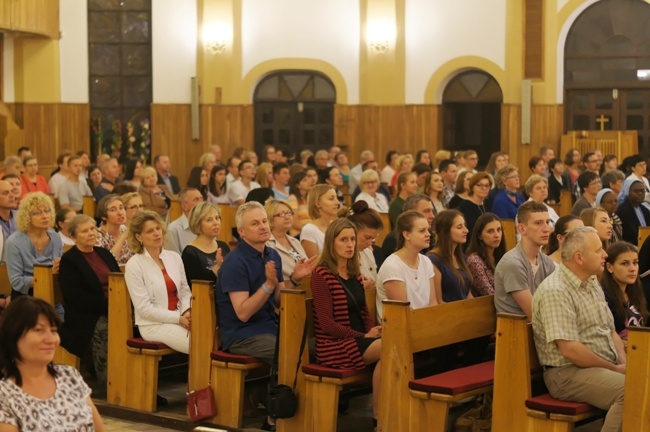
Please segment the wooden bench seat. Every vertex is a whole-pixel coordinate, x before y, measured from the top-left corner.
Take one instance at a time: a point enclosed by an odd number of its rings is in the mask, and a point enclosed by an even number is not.
[[[575,423],[591,418],[595,419],[604,415],[603,411],[584,403],[557,400],[545,392],[538,395],[533,394],[533,377],[541,371],[533,340],[532,325],[528,323],[525,315],[498,313],[497,318],[497,337],[495,363],[495,373],[492,426],[492,430],[515,430],[541,432],[551,431],[556,432],[573,430]]]
[[[109,306],[108,317],[109,329],[108,336],[107,403],[148,412],[154,412],[157,408],[158,364],[162,356],[176,353],[176,351],[159,342],[148,342],[133,336],[132,306],[123,273],[109,273]]]
[[[496,327],[496,314],[492,295],[413,310],[408,302],[383,300],[381,369],[382,385],[380,396],[378,431],[428,431],[443,432],[446,428],[451,404],[475,395],[489,392],[493,387],[494,363],[490,361],[419,379],[414,379],[414,353],[425,351],[494,334]]]
[[[650,327],[628,327],[627,366],[626,372],[625,397],[623,420],[623,432],[650,432],[650,392]]]
[[[0,261],[0,294],[2,295],[9,296],[12,291],[11,285],[8,274],[6,263]]]
[[[58,277],[52,274],[52,265],[34,265],[33,288],[33,296],[44,300],[54,307],[57,304],[63,304],[63,297],[60,288]],[[53,363],[67,365],[79,369],[80,365],[80,358],[71,353],[61,346],[56,347]]]

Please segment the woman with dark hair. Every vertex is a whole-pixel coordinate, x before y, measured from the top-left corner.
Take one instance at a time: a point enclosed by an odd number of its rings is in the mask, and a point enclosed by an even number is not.
[[[212,170],[209,177],[207,198],[208,202],[215,204],[231,204],[227,191],[227,170],[225,166],[221,165],[215,165]]]
[[[0,431],[22,431],[94,430],[100,432],[105,431],[102,420],[91,398],[91,390],[85,383],[80,373],[72,367],[53,364],[54,353],[60,342],[58,331],[62,323],[55,309],[43,300],[28,296],[24,296],[11,302],[4,312],[0,324],[0,370],[3,376],[0,385]]]
[[[546,172],[547,168],[546,162],[541,157],[537,156],[533,156],[529,161],[528,165],[533,175],[544,176]]]
[[[625,242],[617,242],[608,247],[605,268],[600,281],[609,307],[614,317],[615,327],[621,338],[627,345],[627,338],[628,334],[627,327],[634,326],[646,326],[650,315],[639,277],[639,258],[638,249],[632,244]]]
[[[92,355],[98,382],[102,385],[106,384],[108,332],[108,281],[110,272],[120,272],[120,268],[115,258],[106,248],[96,246],[97,233],[95,220],[86,215],[78,215],[71,220],[69,227],[71,236],[77,244],[62,256],[60,267],[59,280],[65,304],[65,322],[61,334],[61,345],[76,356],[83,357],[91,345]]]
[[[137,191],[141,184],[141,180],[142,164],[141,160],[136,158],[132,158],[127,161],[124,167],[124,177],[122,183],[125,183],[135,187]]]
[[[369,365],[376,363],[373,375],[373,418],[376,422],[380,382],[381,326],[376,326],[369,314],[365,299],[362,277],[360,273],[355,228],[352,222],[344,218],[335,219],[328,227],[325,236],[324,247],[311,280],[311,285],[314,301],[314,327],[316,339],[315,351],[317,362],[329,367],[363,370]]]
[[[351,171],[351,167],[350,167],[348,158],[346,154],[342,152],[340,152],[335,155],[334,161],[337,167],[345,185],[348,185]]]
[[[469,199],[469,188],[470,181],[473,175],[474,175],[472,171],[467,170],[458,174],[455,184],[454,195],[449,201],[448,206],[449,209],[455,209],[465,200]]]
[[[417,192],[417,177],[416,173],[408,171],[410,172],[403,172],[398,176],[396,187],[397,187],[395,196],[389,205],[389,216],[391,223],[391,230],[394,229],[397,219],[402,212],[407,198]]]
[[[298,233],[302,230],[303,226],[310,222],[311,218],[309,217],[307,196],[312,187],[311,180],[307,176],[306,171],[298,171],[291,176],[289,184],[289,193],[290,193],[288,201],[294,213],[291,233],[294,235]]]
[[[344,203],[344,197],[342,191],[344,184],[343,177],[342,177],[338,168],[331,166],[333,167],[328,167],[320,171],[320,183],[330,185],[336,192],[338,201],[342,204]]]
[[[595,206],[603,208],[608,213],[611,225],[612,225],[612,232],[611,243],[617,242],[622,240],[623,230],[621,219],[619,217],[616,213],[618,206],[617,196],[611,188],[605,188],[600,190],[596,196]]]
[[[456,210],[445,210],[436,216],[435,225],[436,239],[436,245],[428,256],[433,264],[434,270],[434,278],[437,300],[439,304],[460,300],[473,297],[471,292],[472,282],[472,275],[468,267],[461,246],[466,243],[468,231],[462,213]]]
[[[498,151],[492,153],[485,168],[485,171],[492,175],[496,182],[496,174],[498,170],[504,167],[508,164],[508,155],[503,152]]]
[[[63,246],[72,246],[76,243],[70,238],[70,236],[68,229],[68,225],[71,219],[75,217],[76,213],[73,209],[69,208],[61,208],[56,212],[55,223],[55,229],[61,239]]]
[[[503,239],[503,230],[501,221],[499,217],[492,213],[485,213],[478,218],[472,232],[471,237],[467,251],[467,264],[473,279],[472,294],[476,297],[490,295],[494,294],[494,273],[496,266],[506,251]]]
[[[582,158],[580,153],[577,149],[573,148],[568,151],[565,156],[564,160],[564,164],[566,168],[566,172],[569,174],[571,181],[571,187],[573,190],[573,186],[576,182],[581,172],[580,167],[581,160]]]
[[[208,182],[208,172],[204,169],[199,166],[197,167],[193,167],[188,178],[187,187],[195,188],[201,192],[204,201],[207,200]]]
[[[396,171],[396,164],[399,154],[396,150],[389,150],[386,155],[385,160],[386,165],[382,168],[380,179],[382,184],[389,186]]]
[[[87,181],[90,188],[93,193],[101,182],[103,176],[100,168],[96,165],[92,165],[88,168],[87,175],[88,173]]]
[[[470,236],[478,218],[482,215],[486,213],[484,202],[488,195],[493,183],[492,177],[486,172],[478,172],[472,176],[469,182],[468,193],[468,198],[460,203],[457,210],[463,213]],[[465,248],[469,245],[466,242]]]
[[[217,273],[225,257],[231,250],[225,242],[217,240],[221,226],[221,216],[217,205],[206,202],[202,202],[195,205],[190,212],[188,220],[190,231],[197,236],[182,252],[182,258],[185,269],[187,281],[191,284],[192,280],[206,280],[216,282]]]
[[[384,228],[382,220],[379,214],[376,210],[369,208],[368,203],[364,201],[357,201],[349,208],[344,207],[339,210],[338,217],[345,217],[353,223],[356,229],[357,235],[357,247],[359,254],[360,269],[364,284],[364,288],[375,287],[377,276],[378,268],[373,251],[373,245],[380,231]]]
[[[95,245],[109,249],[120,265],[125,265],[132,255],[127,241],[126,212],[124,204],[120,196],[115,194],[109,194],[101,199],[98,203],[96,209],[96,218],[102,221],[101,225],[98,230],[98,237]]]
[[[409,301],[414,309],[438,304],[434,284],[434,271],[429,259],[419,251],[429,247],[430,237],[429,224],[424,215],[419,212],[412,210],[401,214],[397,221],[397,251],[386,258],[378,273],[377,280],[377,294],[376,298],[377,320],[381,320],[383,308],[382,301],[386,299],[394,300]]]
[[[581,219],[571,214],[567,214],[559,218],[556,223],[553,230],[550,234],[549,240],[544,252],[549,256],[557,268],[562,264],[562,259],[561,255],[564,238],[568,233],[577,227],[585,226],[584,225]]]

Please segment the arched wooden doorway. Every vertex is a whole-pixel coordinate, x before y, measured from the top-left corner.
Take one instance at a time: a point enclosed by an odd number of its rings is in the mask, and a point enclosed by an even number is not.
[[[639,135],[639,152],[650,155],[650,5],[643,0],[602,0],[589,7],[578,17],[569,30],[565,46],[564,76],[565,98],[565,130],[600,130],[600,124],[597,120],[602,114],[607,120],[604,124],[605,130],[637,130]]]
[[[489,74],[480,70],[471,70],[462,73],[452,79],[446,87],[443,94],[443,138],[444,148],[451,150],[475,150],[478,154],[481,167],[487,162],[491,153],[500,150],[501,128],[501,106],[503,99],[501,88],[495,79]]]
[[[271,145],[296,155],[303,150],[308,149],[313,151],[331,147],[334,141],[334,106],[336,99],[336,92],[333,83],[323,74],[313,71],[278,71],[268,75],[257,85],[254,95],[255,127],[255,149],[261,156],[264,146]]]

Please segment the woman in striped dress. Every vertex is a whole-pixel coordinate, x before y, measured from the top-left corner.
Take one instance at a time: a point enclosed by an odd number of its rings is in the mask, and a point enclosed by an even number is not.
[[[379,376],[380,370],[379,361],[381,349],[381,326],[376,326],[369,314],[365,299],[356,241],[356,229],[349,219],[340,218],[335,220],[328,226],[325,236],[324,247],[319,259],[319,263],[312,276],[311,285],[314,302],[314,323],[316,339],[316,358],[318,363],[328,367],[361,370],[372,364],[376,363],[373,375],[373,418],[377,419],[377,409],[379,390]]]

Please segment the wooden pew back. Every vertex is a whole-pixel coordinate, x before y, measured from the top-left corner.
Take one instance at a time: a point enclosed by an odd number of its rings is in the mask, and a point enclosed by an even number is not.
[[[643,245],[645,241],[650,234],[650,227],[641,227],[640,225],[638,233],[638,242],[637,244],[640,249]]]
[[[481,337],[494,334],[496,326],[496,313],[492,296],[481,297],[412,310],[409,302],[383,300],[382,332],[381,377],[391,377],[383,381],[379,405],[379,428],[384,431],[409,431],[409,422],[411,398],[408,383],[414,379],[414,367],[413,354],[419,352]]]
[[[93,196],[84,196],[83,199],[83,214],[92,218],[95,219],[96,205],[96,203]]]
[[[514,220],[510,219],[503,219],[502,222],[503,232],[503,236],[506,246],[506,252],[516,247],[517,242],[516,237],[516,225]]]
[[[650,431],[650,405],[646,402],[650,400],[650,361],[650,328],[646,327],[628,327],[627,366],[625,389],[625,399],[623,419],[623,432],[646,432]]]
[[[383,224],[383,229],[379,232],[375,242],[376,245],[381,246],[383,242],[386,237],[391,231],[391,227],[390,218],[388,213],[379,213]]]
[[[11,285],[8,274],[7,267],[6,263],[0,261],[0,294],[5,295],[10,295],[12,290]]]
[[[176,198],[172,198],[174,199],[171,199],[169,211],[168,216],[168,222],[170,223],[181,217],[182,213],[182,211],[179,200]]]
[[[563,189],[560,196],[560,207],[558,213],[559,216],[569,215],[573,206],[573,196],[571,191]]]
[[[209,381],[211,364],[210,356],[215,340],[216,316],[214,298],[214,283],[207,281],[195,280],[191,281],[192,289],[192,317],[193,325],[190,334],[189,374],[188,381],[190,390],[198,390],[207,386]]]
[[[232,229],[236,228],[235,219],[235,215],[238,207],[233,207],[229,205],[223,204],[219,204],[218,206],[221,216],[221,226],[219,234],[217,237],[218,239],[227,243],[228,244],[233,241]]]

